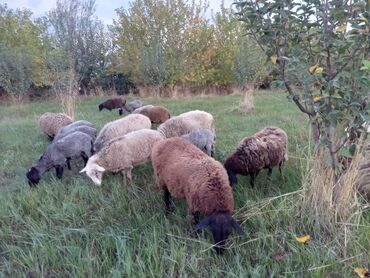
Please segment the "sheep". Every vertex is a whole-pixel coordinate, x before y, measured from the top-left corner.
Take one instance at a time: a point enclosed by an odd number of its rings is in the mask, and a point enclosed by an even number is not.
[[[214,152],[215,136],[210,130],[206,129],[199,129],[187,134],[181,136],[191,142],[201,150],[206,152],[209,156],[213,157],[214,156]]]
[[[215,133],[214,120],[213,116],[209,113],[202,111],[196,110],[194,111],[190,111],[171,118],[169,119],[158,127],[158,131],[162,133],[166,138],[181,136],[196,130],[199,129],[208,129]]]
[[[170,118],[170,114],[168,110],[164,107],[160,106],[147,105],[142,107],[141,107],[133,111],[132,114],[138,114],[138,113],[146,116],[150,119],[153,124],[159,124],[163,123],[169,119]]]
[[[104,108],[110,111],[113,109],[119,108],[119,114],[122,115],[121,112],[122,110],[125,106],[126,100],[121,98],[111,98],[113,99],[109,99],[102,103],[98,105],[99,111],[102,111]]]
[[[42,174],[52,168],[56,168],[56,174],[59,179],[61,179],[63,175],[63,167],[68,159],[76,158],[81,156],[86,164],[87,160],[92,154],[92,146],[93,142],[92,138],[88,135],[79,131],[77,131],[66,135],[58,140],[53,142],[49,145],[44,153],[40,158],[36,166],[30,168],[26,175],[27,176],[29,185],[32,187],[39,183]]]
[[[230,184],[233,185],[237,183],[237,174],[246,175],[250,175],[250,182],[253,188],[254,186],[255,179],[260,170],[267,168],[269,171],[269,175],[271,175],[273,167],[278,165],[280,173],[282,173],[282,165],[287,160],[288,142],[288,138],[285,131],[276,127],[267,127],[252,136],[246,137],[241,140],[236,150],[225,160],[224,165],[229,177]]]
[[[86,172],[87,176],[91,178],[96,185],[101,186],[103,174],[105,171],[120,172],[132,183],[132,178],[131,171],[133,167],[144,163],[149,160],[152,148],[155,143],[165,138],[157,131],[149,129],[140,129],[142,130],[133,131],[123,136],[118,137],[111,140],[97,153],[90,157],[85,168],[80,171],[80,173]]]
[[[79,131],[83,132],[87,134],[93,138],[94,141],[95,139],[97,134],[97,130],[93,126],[81,125],[75,125],[72,124],[68,125],[59,130],[55,137],[54,136],[54,141],[58,140],[58,139],[63,137],[68,134],[75,131]]]
[[[126,134],[132,131],[143,129],[151,129],[151,122],[149,118],[143,115],[139,114],[135,114],[133,115],[129,115],[123,118],[107,123],[102,129],[99,133],[94,143],[94,152],[100,151],[106,142],[112,139]]]
[[[132,101],[127,103],[125,106],[125,110],[130,113],[137,109],[138,108],[143,106],[143,102],[141,100],[137,99],[136,99]],[[123,109],[122,112],[123,114]]]
[[[186,139],[179,137],[165,139],[155,144],[152,151],[151,158],[157,185],[164,191],[164,202],[167,213],[173,210],[171,198],[185,198],[190,211],[194,215],[195,230],[198,231],[210,225],[214,240],[216,252],[222,254],[225,247],[225,243],[233,228],[242,235],[244,233],[239,224],[233,219],[232,214],[234,203],[232,189],[229,184],[228,176],[221,163],[208,156]],[[199,215],[203,213],[206,217],[199,223]]]
[[[42,114],[38,121],[38,126],[40,130],[41,131],[45,133],[51,139],[53,139],[56,134],[57,134],[58,130],[65,126],[69,124],[73,121],[71,117],[64,113],[55,113],[47,112],[43,114]]]

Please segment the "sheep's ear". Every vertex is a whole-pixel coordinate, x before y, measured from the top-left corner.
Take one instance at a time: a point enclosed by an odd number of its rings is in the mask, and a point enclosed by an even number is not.
[[[98,165],[95,166],[97,167],[95,167],[97,171],[102,172],[106,171],[104,170],[106,169]]]
[[[83,173],[87,171],[87,167],[86,167],[82,169],[79,173]]]
[[[206,226],[210,225],[210,217],[208,217],[204,219],[195,226],[195,231],[198,231],[205,228]]]
[[[244,235],[245,233],[242,227],[233,219],[232,220],[232,226],[236,232],[237,232],[241,235]]]

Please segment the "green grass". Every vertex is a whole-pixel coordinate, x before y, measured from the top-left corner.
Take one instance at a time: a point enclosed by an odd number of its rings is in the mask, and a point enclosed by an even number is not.
[[[66,171],[62,180],[57,180],[54,171],[45,174],[37,189],[31,190],[26,182],[25,173],[41,154],[49,142],[37,129],[37,118],[45,111],[59,111],[59,104],[53,100],[16,106],[0,106],[0,277],[195,277],[354,277],[353,268],[359,266],[369,266],[370,256],[370,218],[366,215],[360,228],[353,230],[345,248],[337,239],[334,232],[321,235],[309,225],[299,211],[301,203],[300,192],[308,142],[308,122],[292,103],[288,101],[283,93],[256,93],[255,100],[255,110],[247,114],[237,111],[242,96],[199,97],[188,99],[145,99],[146,103],[165,105],[174,115],[197,108],[211,113],[215,116],[217,135],[216,158],[221,161],[234,149],[240,139],[255,132],[268,125],[279,126],[288,132],[290,160],[286,164],[282,178],[275,168],[271,181],[264,172],[258,176],[255,190],[251,189],[248,177],[241,177],[237,186],[233,188],[235,201],[235,216],[247,233],[240,237],[234,235],[229,239],[228,249],[223,256],[217,256],[211,247],[212,238],[209,232],[194,236],[184,200],[175,200],[176,210],[166,218],[161,194],[154,182],[150,163],[133,169],[134,185],[130,186],[124,184],[120,175],[106,174],[103,179],[103,187],[97,187],[84,175],[80,175],[81,161],[73,163],[73,171]],[[118,118],[118,112],[98,111],[97,106],[102,98],[79,100],[77,107],[77,119],[87,119],[100,128],[107,122]],[[295,236],[308,232],[314,237],[307,245],[296,243]],[[280,196],[295,191],[292,195]]]

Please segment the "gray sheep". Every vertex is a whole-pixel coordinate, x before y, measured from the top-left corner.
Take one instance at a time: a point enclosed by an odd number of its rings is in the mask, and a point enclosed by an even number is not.
[[[70,133],[77,131],[79,131],[87,134],[93,138],[94,141],[97,135],[97,129],[92,126],[82,125],[75,125],[71,124],[69,125],[68,125],[59,130],[57,134],[54,139],[54,141],[56,141]]]
[[[63,168],[66,163],[68,159],[72,159],[82,157],[86,165],[88,158],[92,155],[93,139],[88,135],[82,132],[77,131],[71,133],[60,139],[51,143],[47,148],[43,155],[40,158],[36,166],[31,167],[27,174],[28,182],[31,187],[37,185],[41,179],[41,175],[52,168],[56,168],[56,174],[59,179],[61,179],[63,175]]]
[[[143,101],[136,99],[130,102],[126,103],[125,108],[126,111],[130,113],[137,109],[137,108],[142,107],[144,103],[143,102]],[[123,112],[123,109],[120,109],[119,113],[120,113],[121,116]]]
[[[214,155],[214,146],[216,137],[213,132],[207,129],[200,129],[184,135],[182,137],[186,139],[191,142],[201,150],[205,152],[210,156],[213,157]]]

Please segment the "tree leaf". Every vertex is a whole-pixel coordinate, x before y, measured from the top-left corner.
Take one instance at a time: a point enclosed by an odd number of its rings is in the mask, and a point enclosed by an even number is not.
[[[274,55],[270,57],[270,61],[271,60],[273,64],[276,64],[277,60],[277,56],[275,55]]]
[[[296,237],[297,242],[301,243],[302,244],[303,244],[310,240],[311,239],[310,235],[303,235],[305,236]]]
[[[345,32],[346,30],[346,25],[341,25],[343,26],[339,26],[334,30],[337,32]]]

